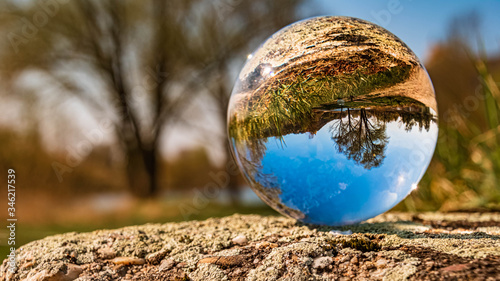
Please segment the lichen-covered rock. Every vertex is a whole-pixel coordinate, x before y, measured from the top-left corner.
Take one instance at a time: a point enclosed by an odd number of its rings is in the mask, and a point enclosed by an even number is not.
[[[152,224],[86,233],[70,233],[48,237],[28,244],[17,250],[16,272],[9,274],[9,266],[6,259],[0,268],[0,280],[28,280],[32,281],[65,280],[243,280],[438,280],[460,279],[500,280],[500,213],[406,214],[388,213],[361,224],[336,228],[306,225],[281,217],[263,217],[255,215],[234,215],[229,217],[178,223]]]

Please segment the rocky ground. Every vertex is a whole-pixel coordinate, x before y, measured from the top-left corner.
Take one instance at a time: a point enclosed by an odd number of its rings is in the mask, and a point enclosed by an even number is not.
[[[58,281],[63,280],[306,280],[500,280],[500,213],[446,213],[400,214],[388,213],[358,225],[335,228],[304,225],[283,217],[263,217],[255,215],[234,215],[229,217],[190,222],[142,225],[113,230],[102,230],[89,233],[69,233],[50,237],[30,243],[17,250],[17,271],[13,274],[9,273],[6,259],[0,269],[0,280]]]

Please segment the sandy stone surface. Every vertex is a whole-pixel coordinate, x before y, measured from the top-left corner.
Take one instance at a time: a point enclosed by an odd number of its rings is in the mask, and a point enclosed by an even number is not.
[[[56,281],[61,280],[237,280],[500,280],[500,213],[424,213],[420,214],[388,213],[377,217],[361,224],[336,228],[305,225],[284,217],[265,217],[254,215],[234,215],[229,217],[187,222],[134,226],[113,230],[101,230],[89,233],[70,233],[48,237],[28,244],[17,250],[17,271],[13,274],[8,272],[8,264],[5,260],[0,269],[0,280]]]

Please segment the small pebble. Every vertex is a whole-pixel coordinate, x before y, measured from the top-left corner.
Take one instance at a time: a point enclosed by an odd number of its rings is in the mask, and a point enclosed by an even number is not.
[[[116,254],[114,250],[108,247],[104,247],[106,248],[101,248],[97,250],[97,252],[102,259],[111,259],[115,258]]]
[[[358,263],[358,258],[355,256],[351,259],[351,263],[356,264]]]
[[[24,263],[21,267],[22,269],[29,268],[35,265],[35,261],[32,261]]]
[[[243,245],[247,243],[248,241],[247,237],[244,235],[239,235],[232,239],[232,241],[233,243],[239,245]]]
[[[160,265],[158,269],[160,271],[165,271],[170,269],[175,266],[175,261],[171,259],[166,259],[162,261],[161,261]]]
[[[162,250],[152,253],[146,256],[146,261],[151,264],[157,264],[167,255],[167,251],[163,249]]]
[[[130,265],[142,265],[146,263],[145,259],[141,258],[129,257],[117,257],[112,260],[113,263],[119,265],[117,264]]]

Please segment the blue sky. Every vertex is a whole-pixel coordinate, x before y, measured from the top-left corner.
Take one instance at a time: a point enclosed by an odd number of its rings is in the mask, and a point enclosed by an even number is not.
[[[386,132],[389,139],[385,153],[385,158],[380,166],[369,170],[349,159],[342,153],[337,151],[330,129],[332,123],[327,124],[312,138],[307,134],[291,134],[284,136],[285,146],[281,145],[274,137],[269,138],[266,144],[266,152],[261,162],[263,169],[259,172],[272,176],[262,180],[266,182],[270,180],[275,184],[282,187],[280,196],[281,202],[294,209],[302,210],[307,216],[306,221],[313,223],[344,224],[361,221],[390,209],[405,197],[419,181],[432,157],[437,136],[437,125],[433,122],[429,131],[420,131],[416,126],[409,132],[404,131],[404,125],[398,122],[387,123]]]
[[[489,53],[499,53],[500,49],[500,1],[496,0],[479,1],[465,0],[448,1],[408,0],[365,1],[359,0],[343,1],[337,0],[314,0],[306,2],[304,10],[309,10],[322,15],[339,15],[356,17],[377,23],[390,31],[403,40],[416,54],[424,63],[430,47],[434,44],[442,40],[446,37],[450,22],[455,17],[476,10],[481,18],[481,33]]]

